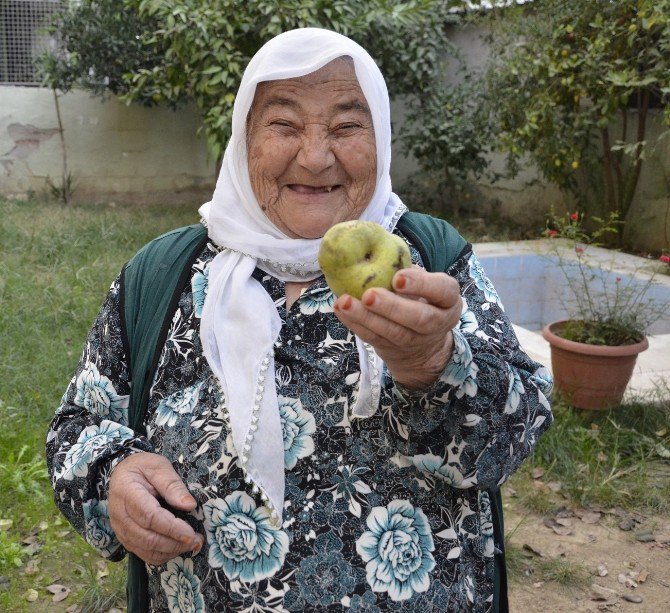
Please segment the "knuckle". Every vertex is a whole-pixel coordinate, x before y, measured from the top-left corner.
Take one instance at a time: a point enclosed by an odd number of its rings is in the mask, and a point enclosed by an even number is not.
[[[166,475],[167,478],[170,479],[167,483],[165,489],[165,493],[168,495],[181,495],[184,489],[186,489],[183,483],[176,474]],[[174,472],[171,466],[169,472],[174,473]]]
[[[435,327],[437,319],[436,320],[435,314],[432,309],[429,308],[425,305],[421,305],[425,308],[420,308],[417,313],[416,318],[416,327],[420,332],[425,333],[429,332]]]
[[[158,554],[161,550],[161,539],[160,535],[156,532],[152,532],[144,539],[144,548],[148,551]]]
[[[161,539],[157,533],[153,532],[146,537],[145,542],[146,548],[150,551],[155,551],[159,549]]]
[[[158,519],[159,509],[157,508],[150,507],[143,513],[142,518],[142,525],[149,530],[152,530],[156,524]]]
[[[170,560],[172,556],[158,553],[159,552],[147,552],[148,559],[146,561],[150,564],[157,566],[163,564],[169,560]]]
[[[412,335],[407,329],[400,326],[391,324],[387,328],[385,336],[395,345],[402,346],[407,346],[412,340]]]

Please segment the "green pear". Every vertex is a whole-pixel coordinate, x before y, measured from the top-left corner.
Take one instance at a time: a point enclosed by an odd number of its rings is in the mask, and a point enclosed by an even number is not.
[[[411,258],[408,246],[403,239],[386,231],[379,224],[367,221],[353,220],[336,224],[329,229],[323,237],[318,257],[319,263],[329,286],[337,296],[348,294],[359,299],[369,287],[381,287],[392,291],[392,278],[397,271],[411,266]]]

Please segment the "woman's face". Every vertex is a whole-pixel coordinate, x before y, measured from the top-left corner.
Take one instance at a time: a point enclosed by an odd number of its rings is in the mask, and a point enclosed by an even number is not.
[[[285,234],[294,238],[319,238],[335,223],[358,218],[370,201],[376,186],[376,146],[371,114],[350,62],[339,58],[315,72],[302,77],[259,83],[249,115],[247,140],[249,173],[254,194],[268,218]]]

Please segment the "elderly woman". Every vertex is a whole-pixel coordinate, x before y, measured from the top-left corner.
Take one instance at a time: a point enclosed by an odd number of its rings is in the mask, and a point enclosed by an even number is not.
[[[469,247],[447,223],[410,213],[391,190],[389,102],[384,80],[370,55],[351,40],[326,30],[302,29],[282,34],[265,45],[249,63],[236,98],[231,136],[212,201],[201,207],[202,224],[170,233],[145,246],[114,282],[89,335],[81,361],[51,425],[46,445],[56,502],[82,536],[104,556],[117,561],[130,552],[129,609],[172,611],[485,611],[507,607],[500,558],[502,543],[496,508],[497,488],[516,470],[552,419],[546,396],[551,386],[546,370],[523,354],[496,294]],[[414,266],[395,273],[394,292],[373,287],[359,299],[332,295],[315,258],[323,235],[335,223],[356,218],[376,222],[409,242]]]

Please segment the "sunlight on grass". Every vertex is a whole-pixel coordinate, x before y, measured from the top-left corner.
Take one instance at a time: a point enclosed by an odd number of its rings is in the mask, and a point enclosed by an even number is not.
[[[576,588],[587,586],[591,579],[591,573],[582,564],[563,558],[539,558],[530,554],[514,543],[507,543],[505,552],[508,576],[511,581],[521,581],[528,577],[532,577],[533,581],[552,581],[564,586]]]
[[[197,222],[197,207],[144,207],[66,206],[40,202],[14,203],[0,200],[0,328],[2,335],[0,358],[0,518],[12,523],[0,532],[0,567],[10,581],[10,591],[0,593],[0,610],[30,611],[37,605],[24,601],[25,590],[34,587],[39,576],[40,605],[51,599],[43,588],[53,581],[67,582],[73,591],[66,603],[77,603],[87,611],[105,610],[123,601],[124,565],[109,564],[109,577],[97,582],[94,552],[69,528],[51,501],[52,494],[45,471],[44,444],[48,424],[74,371],[89,328],[110,285],[128,259],[148,240],[174,227]],[[670,449],[670,406],[651,398],[606,412],[580,412],[560,403],[555,404],[556,424],[541,438],[536,451],[509,483],[527,509],[546,515],[563,504],[622,506],[666,514],[670,509],[670,462],[664,451]],[[533,572],[544,580],[575,586],[581,579],[581,569],[562,560],[534,563]],[[549,496],[546,490],[535,486],[532,469],[544,468],[543,482],[560,482],[563,497]],[[508,549],[509,574],[524,573],[528,563],[516,546]],[[42,548],[36,558],[24,554],[20,541],[32,533]],[[22,570],[28,562],[40,558],[40,575],[27,575]]]
[[[629,403],[608,411],[583,411],[575,409],[559,401],[554,404],[555,423],[541,438],[533,454],[509,483],[528,509],[547,515],[558,505],[568,502],[579,506],[598,505],[609,508],[617,506],[657,513],[667,513],[670,509],[670,462],[668,456],[670,445],[670,407],[667,400],[659,400],[652,397]],[[561,497],[552,496],[543,485],[548,483],[559,484]],[[533,471],[538,468],[544,470],[541,481],[535,482]]]
[[[170,229],[198,221],[197,202],[190,206],[70,206],[40,202],[10,202],[0,199],[0,329],[2,333],[0,350],[0,519],[11,520],[11,525],[0,533],[0,564],[10,583],[9,592],[0,592],[0,611],[30,611],[51,596],[42,589],[51,579],[69,583],[74,592],[67,600],[68,605],[75,601],[91,611],[106,610],[123,596],[123,565],[110,565],[110,575],[102,583],[92,580],[82,563],[90,549],[74,532],[70,531],[56,509],[46,472],[44,445],[48,424],[74,371],[89,328],[113,279],[118,275],[123,264],[146,242]],[[45,521],[48,526],[35,537],[41,548],[34,557],[24,555],[21,541]],[[27,575],[15,566],[36,560],[40,562],[39,586],[35,576]],[[31,604],[24,599],[25,589],[41,589],[39,602]]]

